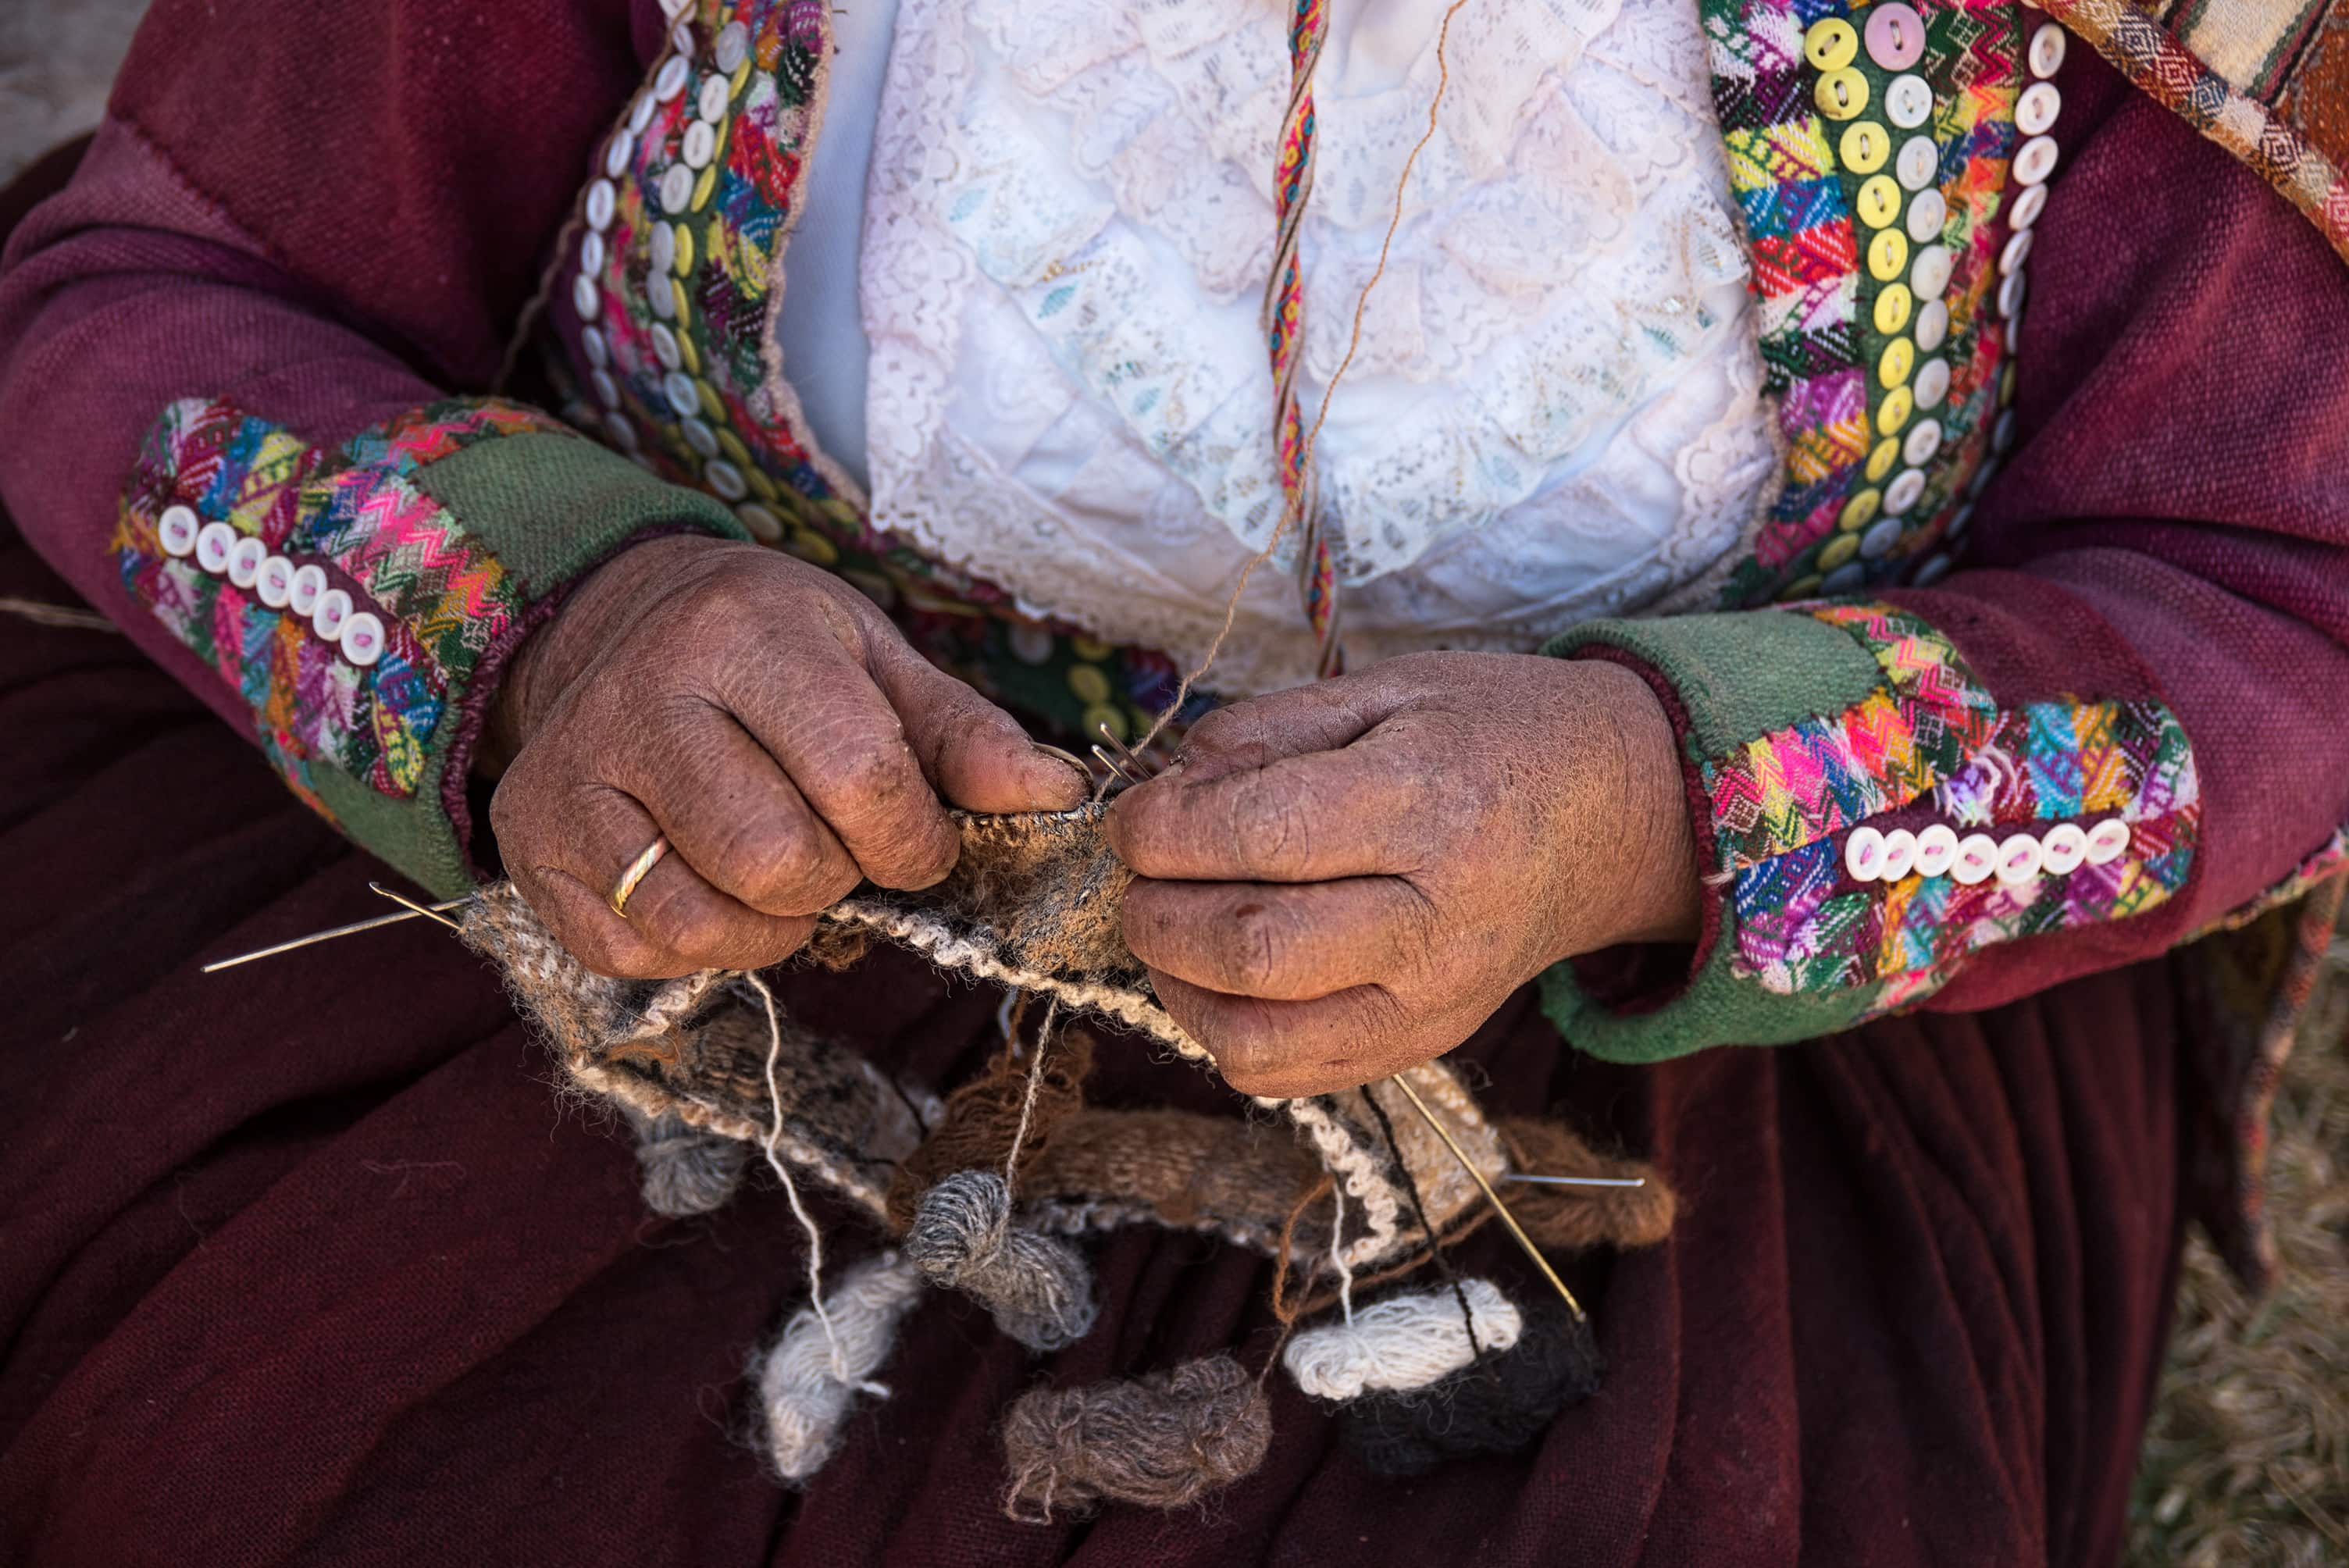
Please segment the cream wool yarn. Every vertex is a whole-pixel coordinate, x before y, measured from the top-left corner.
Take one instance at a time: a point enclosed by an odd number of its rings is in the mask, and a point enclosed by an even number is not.
[[[1389,1297],[1355,1312],[1350,1320],[1330,1323],[1294,1335],[1285,1350],[1282,1362],[1301,1390],[1318,1399],[1341,1403],[1375,1391],[1402,1391],[1424,1387],[1469,1365],[1481,1353],[1503,1352],[1516,1346],[1524,1326],[1520,1312],[1490,1281],[1472,1276],[1460,1281],[1457,1294],[1450,1285]],[[1460,1300],[1464,1294],[1475,1324],[1473,1345]]]
[[[767,1452],[777,1472],[786,1482],[802,1482],[814,1476],[837,1448],[841,1431],[858,1393],[886,1398],[889,1389],[871,1379],[891,1355],[905,1318],[922,1294],[925,1281],[910,1262],[895,1253],[883,1253],[851,1266],[825,1295],[825,1322],[811,1305],[794,1313],[771,1348],[753,1358],[750,1368],[764,1417]]]

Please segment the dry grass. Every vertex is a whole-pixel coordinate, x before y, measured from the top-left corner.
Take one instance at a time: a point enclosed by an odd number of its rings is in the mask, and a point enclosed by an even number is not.
[[[2127,1562],[2135,1568],[2237,1568],[2240,1565],[2313,1565],[2349,1563],[2349,940],[2338,941],[2279,1095],[2271,1144],[2271,1196],[2283,1265],[2281,1282],[2266,1302],[2247,1302],[2212,1253],[2197,1240],[2189,1253],[2160,1397],[2141,1460]]]

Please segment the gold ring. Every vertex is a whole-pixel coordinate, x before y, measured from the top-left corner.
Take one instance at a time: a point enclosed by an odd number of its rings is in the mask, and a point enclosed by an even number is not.
[[[630,863],[618,879],[607,899],[607,904],[616,915],[626,918],[626,903],[650,870],[666,855],[670,846],[664,835],[656,837]]]

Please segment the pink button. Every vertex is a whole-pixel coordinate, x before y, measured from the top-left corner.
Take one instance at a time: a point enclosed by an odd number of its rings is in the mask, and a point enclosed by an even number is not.
[[[1886,70],[1904,71],[1921,57],[1925,41],[1925,26],[1918,12],[1909,5],[1896,2],[1878,5],[1869,10],[1863,37],[1869,58]]]

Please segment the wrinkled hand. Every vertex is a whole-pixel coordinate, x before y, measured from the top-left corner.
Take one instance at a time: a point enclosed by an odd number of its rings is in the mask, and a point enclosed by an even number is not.
[[[508,874],[566,946],[600,973],[666,977],[704,967],[762,967],[797,949],[812,927],[812,917],[864,878],[892,889],[928,886],[953,868],[960,841],[943,802],[986,811],[1070,809],[1086,793],[1079,770],[1034,748],[1012,718],[917,655],[869,600],[820,570],[758,546],[683,536],[636,545],[597,571],[516,655],[500,686],[481,748],[484,767],[504,765],[491,814]],[[616,916],[605,901],[625,868],[660,833],[672,844]]]
[[[1700,905],[1680,764],[1669,719],[1642,679],[1618,665],[1511,655],[1448,653],[1399,658],[1358,674],[1237,704],[1205,716],[1164,774],[1122,795],[1108,817],[1110,841],[1137,876],[1124,907],[1124,934],[1171,1014],[1207,1049],[1233,1087],[1264,1096],[1301,1096],[1361,1084],[1442,1054],[1464,1041],[1517,986],[1557,960],[1619,942],[1693,936]]]

